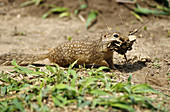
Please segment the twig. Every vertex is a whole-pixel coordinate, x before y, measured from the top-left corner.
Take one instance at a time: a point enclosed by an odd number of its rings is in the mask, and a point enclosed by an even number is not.
[[[133,1],[123,0],[116,0],[116,2],[120,3],[124,3],[135,4],[136,2],[137,1]]]
[[[132,35],[136,33],[145,25],[149,22],[151,21],[151,19],[149,20],[138,28],[129,33],[129,35]]]

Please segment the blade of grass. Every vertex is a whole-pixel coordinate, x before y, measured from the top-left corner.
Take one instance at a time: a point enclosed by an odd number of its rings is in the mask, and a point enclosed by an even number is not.
[[[24,109],[24,108],[21,102],[18,101],[18,98],[14,98],[16,99],[13,99],[13,104],[16,105],[14,106],[20,110],[20,111],[25,112]]]
[[[68,12],[64,12],[60,14],[59,17],[60,18],[66,17],[70,17],[70,13]]]
[[[149,14],[160,15],[168,15],[168,13],[166,12],[164,12],[156,10],[152,10],[147,8],[143,8],[138,5],[136,6],[138,7],[133,10],[137,13],[145,14],[145,15]]]
[[[47,12],[48,13],[43,14],[42,18],[44,18],[44,19],[48,17],[50,14],[55,13],[60,13],[70,10],[68,8],[62,7],[56,7],[58,6],[54,7]]]
[[[135,111],[130,105],[118,103],[113,103],[109,105],[112,105],[110,106],[116,107],[121,109],[128,110],[130,112],[135,112]]]
[[[86,27],[87,29],[94,24],[97,18],[98,12],[96,11],[90,11],[87,18],[86,23]]]
[[[131,14],[136,17],[139,21],[143,22],[143,20],[139,15],[134,12],[131,11]]]
[[[47,12],[44,14],[43,14],[42,18],[44,19],[48,17],[48,16],[53,12],[49,11]]]
[[[94,81],[98,80],[98,78],[94,77],[88,77],[90,78],[86,78],[86,79],[82,84],[83,87],[85,88],[91,84],[95,82]]]
[[[104,91],[99,89],[96,89],[89,92],[94,95],[100,95],[104,96],[102,95],[107,96],[105,95],[110,96],[110,94],[108,94],[108,93]]]
[[[131,89],[133,93],[156,93],[160,94],[160,92],[156,90],[155,90],[147,84],[139,84],[137,85],[133,85]]]
[[[68,11],[68,8],[62,7],[57,7],[53,8],[49,11],[54,12],[63,12]]]
[[[13,59],[12,64],[14,67],[13,69],[17,71],[18,72],[19,72],[27,74],[31,74],[35,71],[29,69],[25,67],[22,67],[18,65],[17,64],[15,60],[14,61]]]
[[[21,4],[20,6],[23,7],[31,5],[35,3],[33,0],[29,1],[27,1]]]

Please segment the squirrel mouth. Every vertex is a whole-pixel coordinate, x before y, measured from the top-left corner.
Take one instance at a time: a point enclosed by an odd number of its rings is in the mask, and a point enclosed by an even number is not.
[[[132,50],[132,46],[134,42],[135,41],[127,41],[123,42],[113,41],[109,44],[108,43],[108,48],[112,51],[116,51],[118,53],[123,55],[128,51]]]
[[[128,61],[126,54],[128,50],[129,51],[132,50],[132,46],[134,42],[135,41],[128,41],[124,42],[112,41],[108,46],[108,47],[111,51],[115,51],[120,54],[123,55],[124,55],[124,57],[126,61],[127,64]]]

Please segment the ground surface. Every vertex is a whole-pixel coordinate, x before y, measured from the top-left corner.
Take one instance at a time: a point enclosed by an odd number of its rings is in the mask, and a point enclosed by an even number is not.
[[[83,22],[79,18],[72,15],[70,19],[61,19],[56,16],[58,15],[53,15],[46,19],[41,18],[42,14],[48,10],[41,7],[31,6],[22,8],[18,5],[22,2],[15,0],[12,3],[4,2],[0,8],[0,55],[5,53],[12,52],[16,52],[29,53],[35,54],[46,53],[61,43],[67,41],[68,36],[71,36],[73,40],[90,39],[88,40],[98,39],[101,33],[107,31],[106,24],[114,30],[118,29],[123,32],[126,32],[132,29],[139,27],[142,23],[136,20],[136,18],[131,14],[129,9],[125,6],[121,4],[117,4],[115,1],[111,0],[103,1],[94,0],[89,3],[89,9],[99,10],[99,14],[97,23],[88,30],[86,28]],[[167,74],[170,73],[170,39],[167,35],[170,30],[170,18],[165,16],[158,17],[150,16],[141,16],[146,21],[152,19],[147,25],[147,30],[141,29],[137,35],[142,35],[142,37],[137,39],[137,44],[136,42],[132,51],[128,52],[127,56],[129,59],[133,58],[137,55],[137,59],[125,65],[123,57],[115,53],[114,54],[114,63],[118,70],[114,70],[116,75],[121,75],[125,77],[128,77],[130,73],[133,75],[132,79],[134,83],[149,83],[154,88],[165,93],[170,95],[169,83]],[[65,6],[71,9],[72,13],[79,5],[77,1],[73,1],[71,4],[65,0],[58,0],[55,2],[49,1],[49,2],[57,4],[61,6]],[[25,33],[25,36],[13,36],[14,27],[17,27],[17,30]],[[6,71],[10,70],[11,66],[0,66],[0,71]],[[141,62],[140,59],[144,57],[151,58],[151,62]],[[45,64],[50,64],[49,60],[44,60],[36,63]],[[81,14],[86,18],[87,14],[87,11],[83,11]]]

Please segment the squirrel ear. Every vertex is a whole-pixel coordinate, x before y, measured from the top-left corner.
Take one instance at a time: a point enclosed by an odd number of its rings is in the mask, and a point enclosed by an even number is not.
[[[107,34],[105,33],[106,34],[101,34],[100,40],[104,38],[102,37],[106,37]]]
[[[103,35],[100,36],[100,41],[102,41],[103,37]]]

